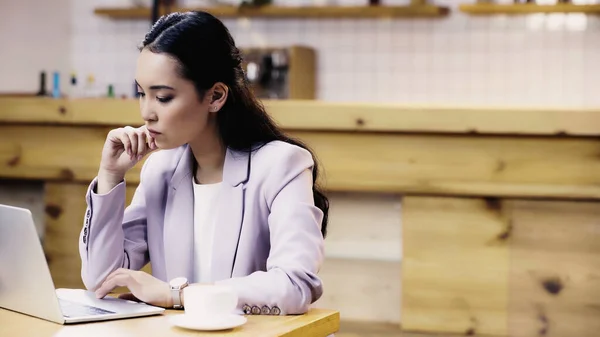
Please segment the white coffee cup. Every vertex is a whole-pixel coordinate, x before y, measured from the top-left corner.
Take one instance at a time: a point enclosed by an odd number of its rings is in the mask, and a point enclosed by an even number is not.
[[[236,292],[231,287],[222,285],[191,285],[183,289],[184,302],[185,308],[185,314],[201,319],[226,317],[233,313],[238,303],[238,297]]]

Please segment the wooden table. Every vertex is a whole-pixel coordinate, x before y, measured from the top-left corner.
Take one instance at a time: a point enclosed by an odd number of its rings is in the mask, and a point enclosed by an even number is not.
[[[184,314],[180,311],[168,310],[162,315],[140,318],[125,319],[101,322],[66,325],[61,325],[0,308],[0,336],[39,337],[92,337],[96,336],[109,337],[142,336],[142,335],[167,337],[172,336],[224,336],[247,337],[275,336],[296,337],[324,337],[339,331],[339,313],[331,310],[313,309],[304,315],[290,316],[248,316],[248,322],[242,326],[234,329],[220,332],[201,332],[179,328],[171,325],[167,316]]]

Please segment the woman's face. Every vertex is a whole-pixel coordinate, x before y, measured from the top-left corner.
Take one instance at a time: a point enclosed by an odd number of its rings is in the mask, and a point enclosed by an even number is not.
[[[165,54],[158,54],[145,49],[138,56],[136,71],[136,79],[140,96],[140,104],[141,114],[149,131],[154,138],[157,146],[162,149],[171,149],[201,138],[207,134],[214,134],[216,130],[216,111],[221,107],[217,104],[211,104],[211,98],[212,94],[210,89],[206,98],[198,96],[193,82],[183,78],[177,72],[178,62]]]

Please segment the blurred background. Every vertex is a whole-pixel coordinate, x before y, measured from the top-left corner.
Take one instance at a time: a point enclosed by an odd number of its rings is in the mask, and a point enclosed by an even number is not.
[[[600,336],[600,142],[600,0],[475,1],[471,0],[304,0],[242,1],[181,0],[161,2],[155,13],[203,8],[223,19],[244,55],[246,74],[256,92],[283,127],[313,146],[323,165],[331,203],[330,234],[326,240],[327,259],[321,274],[325,283],[325,296],[315,305],[340,310],[343,323],[340,336],[397,336],[401,333],[512,336]],[[0,0],[0,155],[0,202],[29,208],[33,211],[57,287],[81,287],[77,241],[83,218],[85,187],[95,174],[106,130],[121,125],[140,123],[133,81],[138,45],[153,21],[153,1],[141,0],[19,0]]]

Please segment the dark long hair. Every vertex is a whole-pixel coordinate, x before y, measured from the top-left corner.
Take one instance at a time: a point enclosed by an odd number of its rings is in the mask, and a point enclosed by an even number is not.
[[[304,144],[298,140],[287,137],[266,112],[263,106],[251,91],[243,70],[241,54],[227,28],[219,19],[208,13],[200,11],[181,13],[173,13],[162,17],[157,21],[146,35],[139,50],[146,48],[155,53],[165,53],[176,59],[179,64],[180,75],[194,83],[199,97],[204,97],[207,91],[217,82],[223,83],[229,87],[229,93],[226,102],[217,115],[217,123],[224,145],[237,151],[254,151],[256,147],[277,140],[286,142],[303,148],[309,151],[313,157],[314,165],[312,170],[314,203],[324,214],[320,230],[325,238],[327,228],[329,204],[328,200],[317,184],[319,169],[314,153]]]

